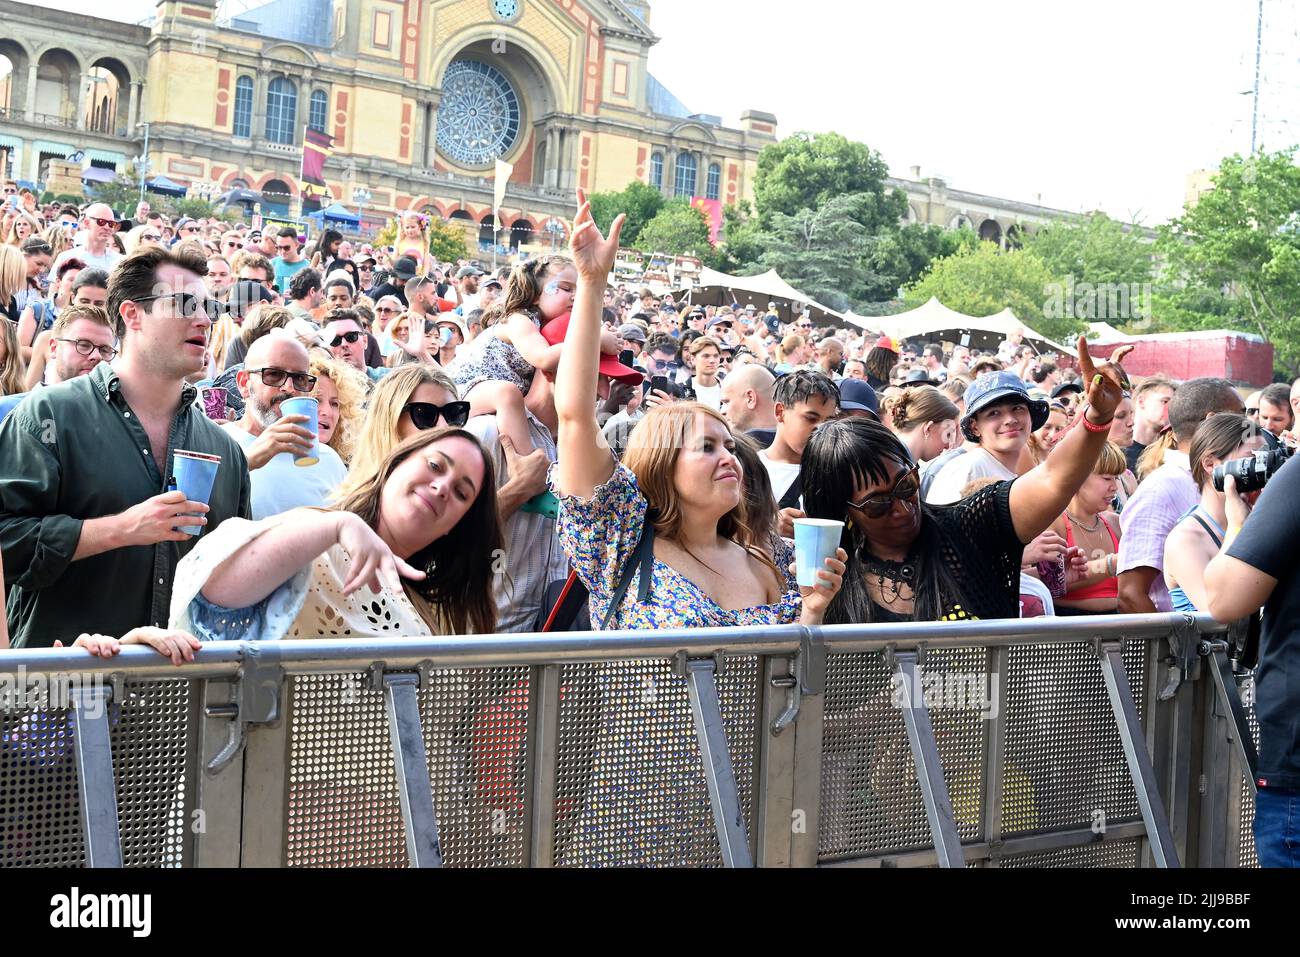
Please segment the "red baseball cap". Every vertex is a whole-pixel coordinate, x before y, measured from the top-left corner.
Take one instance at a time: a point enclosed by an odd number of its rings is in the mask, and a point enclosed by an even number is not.
[[[875,344],[875,347],[882,348],[895,352],[899,351],[898,347],[894,341],[887,336],[881,336]]]
[[[620,382],[624,382],[633,385],[638,385],[645,380],[644,374],[620,363],[616,357],[601,353],[598,373]],[[566,313],[549,322],[540,329],[541,333],[550,345],[559,344],[565,340],[570,319],[570,314]]]

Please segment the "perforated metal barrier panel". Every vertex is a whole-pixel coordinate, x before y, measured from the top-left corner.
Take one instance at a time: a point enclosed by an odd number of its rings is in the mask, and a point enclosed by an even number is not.
[[[556,863],[562,866],[720,866],[722,862],[692,719],[685,679],[673,673],[669,661],[632,661],[593,665],[566,665],[561,672],[559,756],[556,790]],[[718,683],[723,720],[748,831],[753,834],[752,802],[759,673],[758,658],[729,658]]]
[[[407,855],[383,692],[372,690],[366,675],[355,673],[295,677],[292,681],[289,748],[286,862],[290,867],[407,866]],[[418,697],[443,855],[448,866],[479,867],[522,866],[526,861],[529,668],[433,670]]]
[[[1002,859],[999,866],[1006,868],[1133,868],[1139,865],[1140,844],[1139,840],[1120,840],[1046,852],[1014,856]]]
[[[881,654],[848,653],[829,656],[825,697],[819,847],[819,857],[824,860],[848,858],[882,851],[918,848],[930,845],[930,832],[894,683]],[[964,839],[979,836],[983,799],[982,759],[984,724],[980,705],[988,690],[986,652],[979,648],[930,651],[922,664],[923,686],[960,835]]]
[[[178,867],[184,865],[188,830],[203,825],[191,812],[192,795],[186,787],[191,771],[190,685],[189,681],[126,682],[122,699],[109,707],[123,863],[130,867]],[[41,866],[83,866],[84,852],[70,710],[61,708],[36,708],[0,712],[0,867]]]
[[[1243,774],[1239,782],[1241,807],[1237,852],[1237,866],[1254,868],[1259,866],[1256,846],[1254,841],[1252,823],[1254,819],[1255,799],[1250,783]],[[1243,703],[1252,738],[1258,752],[1260,732],[1253,695],[1253,675],[1251,681],[1251,696],[1247,699],[1250,703]]]
[[[1005,673],[990,678],[987,650],[977,648],[930,651],[923,661],[922,690],[929,709],[960,838],[967,840],[983,837],[984,771],[990,723],[1000,725],[1004,735],[1001,814],[1003,835],[1118,823],[1135,819],[1139,812],[1097,655],[1088,644],[1010,647]],[[828,861],[929,847],[931,836],[895,689],[882,654],[852,654],[830,656],[825,700],[819,858]],[[1124,646],[1124,659],[1141,716],[1145,643],[1134,641]],[[997,712],[999,683],[1006,712]]]
[[[1012,647],[1008,652],[1006,738],[1003,778],[1003,834],[1010,834],[1087,825],[1100,834],[1111,824],[1136,819],[1140,813],[1098,659],[1092,648],[1084,644]],[[1145,642],[1130,641],[1124,647],[1123,656],[1139,717],[1143,716]]]

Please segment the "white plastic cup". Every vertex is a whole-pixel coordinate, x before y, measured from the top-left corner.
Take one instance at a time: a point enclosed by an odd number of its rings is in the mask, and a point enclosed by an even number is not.
[[[299,415],[307,417],[309,421],[302,426],[314,435],[318,435],[318,400],[312,397],[295,397],[282,401],[281,406],[282,415]],[[305,467],[319,463],[318,439],[313,441],[312,450],[308,455],[294,458],[295,466]]]
[[[798,585],[804,587],[814,587],[823,583],[816,577],[819,571],[827,570],[825,560],[836,556],[845,524],[841,521],[811,518],[797,518],[793,520],[795,545],[796,577]]]

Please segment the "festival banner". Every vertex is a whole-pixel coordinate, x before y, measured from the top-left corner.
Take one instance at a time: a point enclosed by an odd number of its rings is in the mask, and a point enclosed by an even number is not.
[[[705,216],[709,223],[710,231],[710,242],[716,246],[723,224],[722,205],[720,200],[701,197],[693,197],[690,203],[692,207],[700,210]]]
[[[305,216],[318,211],[322,206],[327,193],[323,172],[325,161],[332,151],[332,136],[308,127],[304,129],[303,142],[303,151],[300,184],[302,203],[301,215]]]

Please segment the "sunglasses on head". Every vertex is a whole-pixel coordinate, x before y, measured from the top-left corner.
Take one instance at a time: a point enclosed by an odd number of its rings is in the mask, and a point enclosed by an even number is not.
[[[454,401],[441,406],[432,403],[410,402],[404,406],[403,411],[408,413],[414,426],[422,431],[436,427],[440,417],[448,426],[457,427],[464,426],[469,418],[470,404],[465,401]]]
[[[294,390],[300,393],[306,393],[313,390],[317,381],[317,377],[307,373],[295,373],[273,367],[263,367],[265,368],[245,370],[250,374],[255,374],[259,375],[264,385],[273,388],[281,387],[287,380],[291,380]]]
[[[896,501],[904,501],[914,498],[920,491],[919,469],[914,465],[895,482],[892,489],[886,494],[869,497],[858,503],[849,502],[849,507],[862,512],[865,517],[872,519],[879,519],[888,515]]]
[[[351,344],[356,343],[360,338],[362,334],[360,331],[350,331],[339,335],[333,338],[331,342],[331,347],[338,347],[344,342]]]

